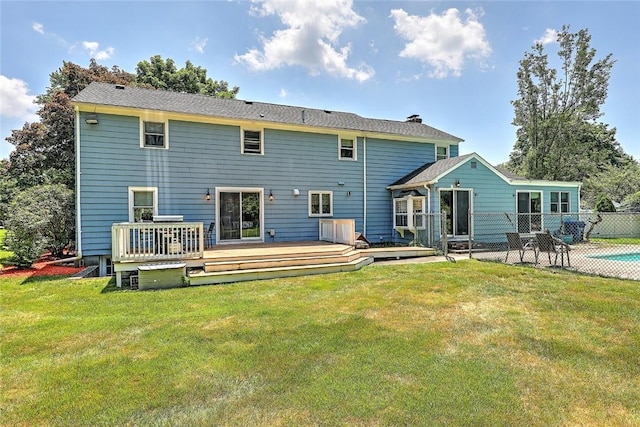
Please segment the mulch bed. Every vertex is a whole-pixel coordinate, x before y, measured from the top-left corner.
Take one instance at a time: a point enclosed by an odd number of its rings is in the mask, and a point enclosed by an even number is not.
[[[83,267],[75,267],[71,265],[49,264],[53,259],[49,256],[45,256],[33,264],[32,268],[24,269],[19,269],[13,266],[10,266],[0,269],[0,277],[4,277],[8,276],[15,277],[27,277],[50,276],[70,276],[83,270]]]

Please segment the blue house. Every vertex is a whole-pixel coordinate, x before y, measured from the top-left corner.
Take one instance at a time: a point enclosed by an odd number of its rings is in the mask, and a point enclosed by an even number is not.
[[[122,247],[136,246],[138,256],[154,234],[153,246],[158,246],[157,232],[149,232],[164,221],[184,223],[180,249],[165,237],[163,249],[166,260],[173,253],[202,254],[202,247],[235,243],[317,241],[325,226],[339,230],[343,220],[371,242],[408,243],[419,226],[416,215],[447,210],[452,218],[446,232],[452,238],[465,238],[476,231],[466,212],[504,212],[516,214],[578,209],[579,184],[525,180],[496,169],[475,153],[459,156],[460,138],[424,124],[418,116],[411,116],[405,121],[370,119],[351,113],[170,92],[93,82],[73,99],[76,114],[77,198],[77,249],[86,262],[100,264],[103,275],[109,264],[123,257]],[[524,233],[541,227],[530,214],[527,222],[517,226]],[[131,235],[136,227],[152,227]],[[192,252],[184,243],[191,240]]]

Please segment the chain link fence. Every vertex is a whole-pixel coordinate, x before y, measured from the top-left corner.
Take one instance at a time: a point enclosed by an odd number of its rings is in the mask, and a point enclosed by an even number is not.
[[[478,213],[452,215],[443,214],[419,214],[414,217],[411,245],[436,248],[444,254],[455,253],[467,254],[471,258],[517,264],[528,264],[538,267],[562,268],[597,275],[640,280],[640,213],[573,213],[551,214]]]

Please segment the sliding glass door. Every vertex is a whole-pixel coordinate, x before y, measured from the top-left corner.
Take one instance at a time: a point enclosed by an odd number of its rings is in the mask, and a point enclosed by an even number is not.
[[[218,213],[217,217],[219,222],[219,241],[223,241],[262,240],[262,197],[263,191],[260,189],[222,189],[218,191]]]
[[[454,236],[468,236],[470,231],[469,214],[471,198],[470,199],[471,190],[466,190],[453,189],[449,190],[440,190],[440,210],[446,212],[447,218],[447,235]]]
[[[517,192],[518,233],[527,233],[540,232],[542,229],[542,193],[533,191],[535,192]]]

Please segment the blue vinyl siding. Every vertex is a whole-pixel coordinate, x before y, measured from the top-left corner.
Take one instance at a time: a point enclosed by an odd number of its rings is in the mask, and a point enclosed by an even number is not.
[[[367,225],[366,236],[372,243],[396,241],[400,241],[400,237],[393,229],[393,202],[391,192],[385,188],[397,180],[426,163],[433,162],[435,158],[435,144],[396,141],[368,138],[366,142],[367,164]]]
[[[158,187],[158,213],[162,215],[175,214],[183,215],[185,221],[202,221],[206,228],[215,218],[215,196],[210,202],[203,199],[208,188],[213,196],[217,187],[264,187],[264,230],[276,229],[275,241],[318,240],[318,218],[308,217],[308,190],[333,191],[333,218],[351,218],[356,220],[356,229],[361,231],[363,224],[363,180],[362,139],[357,139],[358,161],[338,161],[337,135],[306,133],[264,129],[264,155],[241,155],[239,127],[177,121],[169,121],[169,149],[140,149],[139,118],[101,114],[99,125],[88,126],[81,120],[81,166],[82,246],[84,256],[110,254],[110,231],[112,223],[128,221],[128,186]],[[271,190],[276,198],[272,203],[266,199]],[[299,189],[299,196],[293,196],[293,189]],[[274,240],[265,233],[265,242]]]

